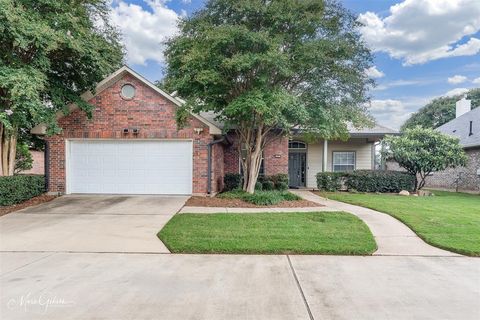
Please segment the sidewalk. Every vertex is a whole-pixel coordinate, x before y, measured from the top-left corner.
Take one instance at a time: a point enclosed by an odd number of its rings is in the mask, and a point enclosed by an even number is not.
[[[358,217],[364,221],[370,229],[377,243],[378,249],[373,255],[393,255],[397,256],[401,255],[410,256],[460,256],[460,255],[434,247],[426,243],[420,238],[409,228],[403,223],[387,214],[377,211],[337,201],[326,199],[306,190],[291,190],[291,192],[305,199],[325,206],[323,211],[344,211],[352,214]]]

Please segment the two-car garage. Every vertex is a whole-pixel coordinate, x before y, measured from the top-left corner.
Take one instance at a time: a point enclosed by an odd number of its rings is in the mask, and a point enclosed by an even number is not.
[[[192,140],[110,140],[93,139],[89,140],[66,140],[66,193],[92,193],[115,194],[192,194],[192,189],[193,151]]]

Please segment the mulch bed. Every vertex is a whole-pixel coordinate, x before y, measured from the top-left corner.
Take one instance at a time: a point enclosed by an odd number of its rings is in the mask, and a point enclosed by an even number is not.
[[[306,200],[284,201],[278,203],[278,204],[266,206],[261,206],[257,205],[238,199],[226,199],[214,197],[209,197],[193,196],[186,202],[185,206],[200,207],[230,207],[253,208],[284,208],[307,207],[321,207],[322,205]]]
[[[8,206],[0,206],[0,216],[10,213],[14,211],[20,210],[28,207],[33,206],[47,202],[48,202],[56,198],[58,196],[52,195],[43,194],[43,195],[38,196],[17,204]]]

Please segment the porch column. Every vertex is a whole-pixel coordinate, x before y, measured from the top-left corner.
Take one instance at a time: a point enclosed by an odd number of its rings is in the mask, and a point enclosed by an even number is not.
[[[323,157],[322,170],[323,172],[327,172],[327,168],[328,150],[328,140],[326,139],[324,140],[323,151]]]

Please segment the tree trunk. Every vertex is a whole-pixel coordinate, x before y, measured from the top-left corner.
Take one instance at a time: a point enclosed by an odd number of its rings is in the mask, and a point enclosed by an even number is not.
[[[241,155],[243,145],[246,151],[245,158],[242,157],[243,181],[243,190],[249,193],[253,194],[255,190],[255,185],[258,179],[266,137],[265,136],[266,132],[263,130],[263,126],[259,126],[255,131],[249,128],[244,131],[246,132],[240,132],[240,140],[239,151]]]
[[[14,174],[14,170],[16,158],[17,135],[18,135],[16,128],[12,129],[8,129],[3,126],[0,130],[0,140],[1,144],[0,148],[1,176],[11,176]]]

